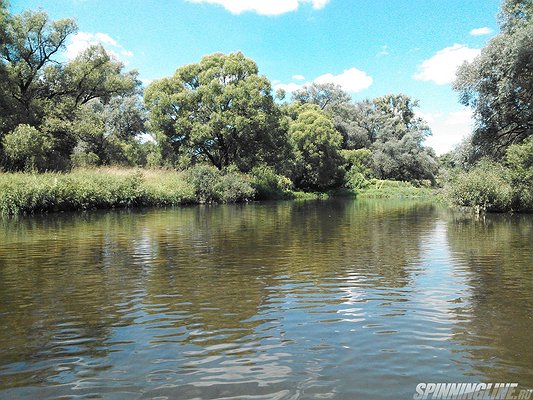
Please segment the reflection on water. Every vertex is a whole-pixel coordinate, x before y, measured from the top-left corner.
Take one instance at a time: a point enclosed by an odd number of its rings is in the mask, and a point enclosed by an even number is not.
[[[387,399],[412,398],[417,382],[518,382],[523,386],[533,386],[531,343],[533,304],[532,216],[492,216],[480,221],[430,204],[405,202],[335,200],[318,202],[289,202],[140,211],[56,215],[0,221],[0,398],[52,398],[74,396],[85,398],[247,398],[262,399],[317,398],[358,398]]]

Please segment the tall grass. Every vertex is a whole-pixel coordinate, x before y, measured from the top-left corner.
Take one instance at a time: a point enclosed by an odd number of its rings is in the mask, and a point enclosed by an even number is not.
[[[372,179],[366,182],[368,183],[362,188],[356,190],[358,197],[363,198],[426,198],[435,197],[437,192],[430,187],[430,183],[422,184],[420,186],[416,186],[409,182]]]
[[[143,206],[167,206],[211,202],[238,202],[252,199],[255,193],[250,183],[241,174],[231,173],[224,174],[216,170],[210,170],[214,173],[209,180],[200,181],[193,179],[193,174],[199,175],[198,171],[179,172],[164,170],[141,170],[118,168],[100,168],[98,169],[79,169],[66,174],[54,173],[35,174],[15,173],[0,173],[0,214],[5,215],[27,214],[41,212],[117,208]],[[211,193],[207,197],[202,194],[207,192]]]

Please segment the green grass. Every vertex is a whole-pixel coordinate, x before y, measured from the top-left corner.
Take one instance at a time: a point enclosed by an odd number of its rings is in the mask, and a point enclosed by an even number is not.
[[[437,191],[429,187],[417,187],[408,182],[372,179],[366,188],[357,190],[357,197],[360,198],[430,198],[437,197]]]
[[[223,173],[211,167],[199,166],[183,172],[161,169],[106,168],[78,169],[68,173],[45,173],[41,174],[21,173],[0,173],[0,215],[14,215],[61,211],[123,208],[153,206],[177,206],[189,204],[212,203],[227,203],[257,200],[291,199],[299,201],[325,199],[338,196],[357,196],[363,198],[427,198],[435,196],[435,191],[428,188],[419,188],[405,182],[398,182],[373,180],[367,189],[355,191],[347,189],[340,189],[327,193],[312,193],[289,190],[289,184],[283,178],[268,171],[261,171],[246,175],[235,171]]]
[[[196,202],[194,187],[184,179],[183,173],[160,170],[141,171],[133,169],[99,168],[101,169],[76,170],[68,174],[50,173],[39,174],[7,173],[0,174],[0,214],[7,215],[28,214],[40,212],[115,208],[188,204]]]

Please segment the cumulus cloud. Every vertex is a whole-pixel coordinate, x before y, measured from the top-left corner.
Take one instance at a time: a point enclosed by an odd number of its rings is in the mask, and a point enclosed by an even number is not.
[[[302,88],[303,86],[303,84],[291,83],[286,84],[280,83],[278,83],[274,85],[274,89],[277,90],[283,90],[286,92],[291,93]]]
[[[455,45],[443,49],[439,51],[432,57],[424,61],[419,67],[419,72],[414,75],[414,79],[424,81],[431,81],[439,85],[442,85],[451,83],[455,80],[457,68],[465,62],[470,62],[474,60],[474,58],[480,54],[480,49],[473,49],[461,44],[453,44]]]
[[[330,0],[188,0],[189,2],[198,3],[203,3],[220,5],[233,14],[240,14],[244,12],[255,12],[261,15],[278,15],[298,10],[300,4],[305,3],[310,4],[315,9],[320,9],[326,6]]]
[[[475,36],[479,36],[488,35],[492,33],[493,31],[491,28],[487,27],[482,27],[480,28],[473,29],[470,31],[470,35]]]
[[[473,116],[471,108],[465,108],[461,110],[448,113],[426,113],[418,112],[417,115],[425,119],[428,123],[432,130],[433,135],[426,139],[425,144],[434,148],[438,155],[443,154],[453,149],[458,144],[468,135],[473,131]]]
[[[371,86],[373,82],[373,79],[363,71],[362,71],[354,67],[349,69],[345,70],[339,75],[334,75],[330,73],[325,74],[320,76],[313,81],[316,83],[331,83],[336,84],[342,87],[345,91],[355,93],[359,92]]]
[[[336,75],[329,73],[324,74],[316,78],[312,82],[298,83],[292,82],[287,84],[279,83],[274,85],[275,90],[282,89],[288,92],[293,92],[305,86],[313,83],[317,83],[321,84],[326,83],[332,83],[340,86],[344,90],[351,93],[357,93],[371,86],[373,82],[373,78],[357,68],[354,67],[343,71],[341,74]],[[303,75],[297,75],[293,76],[293,80],[302,80],[296,78],[303,78]]]
[[[73,59],[89,47],[93,45],[100,44],[105,48],[108,54],[116,59],[121,61],[125,64],[128,64],[128,59],[134,56],[133,52],[126,49],[121,45],[117,41],[107,34],[98,32],[97,33],[79,32],[71,37],[71,41],[66,48],[66,55],[68,59]]]
[[[293,75],[292,78],[294,80],[305,80],[305,77],[303,75],[297,74],[298,75]]]

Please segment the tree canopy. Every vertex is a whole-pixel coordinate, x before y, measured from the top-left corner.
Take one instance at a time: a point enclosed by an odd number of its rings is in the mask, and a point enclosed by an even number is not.
[[[199,63],[180,67],[172,77],[162,79],[153,83],[146,89],[145,98],[146,106],[150,113],[151,127],[156,130],[163,145],[169,146],[175,154],[187,163],[206,160],[221,169],[234,163],[241,171],[247,171],[261,163],[275,164],[284,155],[286,143],[286,132],[280,124],[280,112],[272,96],[270,83],[266,77],[258,75],[257,64],[240,53],[227,54],[215,54],[204,57]]]
[[[500,34],[493,38],[472,63],[463,65],[458,72],[458,77],[453,86],[459,92],[461,103],[473,107],[476,125],[472,140],[480,155],[502,157],[508,147],[513,144],[522,142],[533,134],[533,48],[533,0],[504,0],[500,14],[501,28]]]
[[[75,22],[71,19],[51,21],[45,11],[26,11],[18,15],[11,15],[5,11],[5,7],[0,7],[3,23],[0,38],[0,80],[2,84],[0,91],[0,154],[4,146],[18,143],[12,139],[24,133],[25,141],[34,134],[36,140],[44,140],[50,147],[47,153],[48,160],[37,165],[46,165],[48,169],[61,169],[68,166],[70,157],[80,138],[78,134],[83,124],[83,118],[89,109],[84,106],[93,101],[99,101],[106,105],[116,96],[123,96],[134,93],[139,84],[136,71],[124,73],[122,64],[109,56],[101,45],[91,46],[73,60],[62,62],[60,55],[64,49],[68,36],[78,31]],[[12,132],[15,136],[6,142],[3,137]],[[10,168],[27,163],[16,162]],[[11,149],[4,154],[14,154]],[[24,128],[16,129],[19,125],[24,125]]]
[[[342,182],[343,176],[342,165],[344,160],[340,152],[342,141],[341,135],[336,131],[330,118],[316,105],[306,105],[298,107],[296,119],[291,122],[289,130],[290,139],[293,147],[295,161],[292,170],[291,176],[297,187],[309,190],[326,190],[339,186]]]

